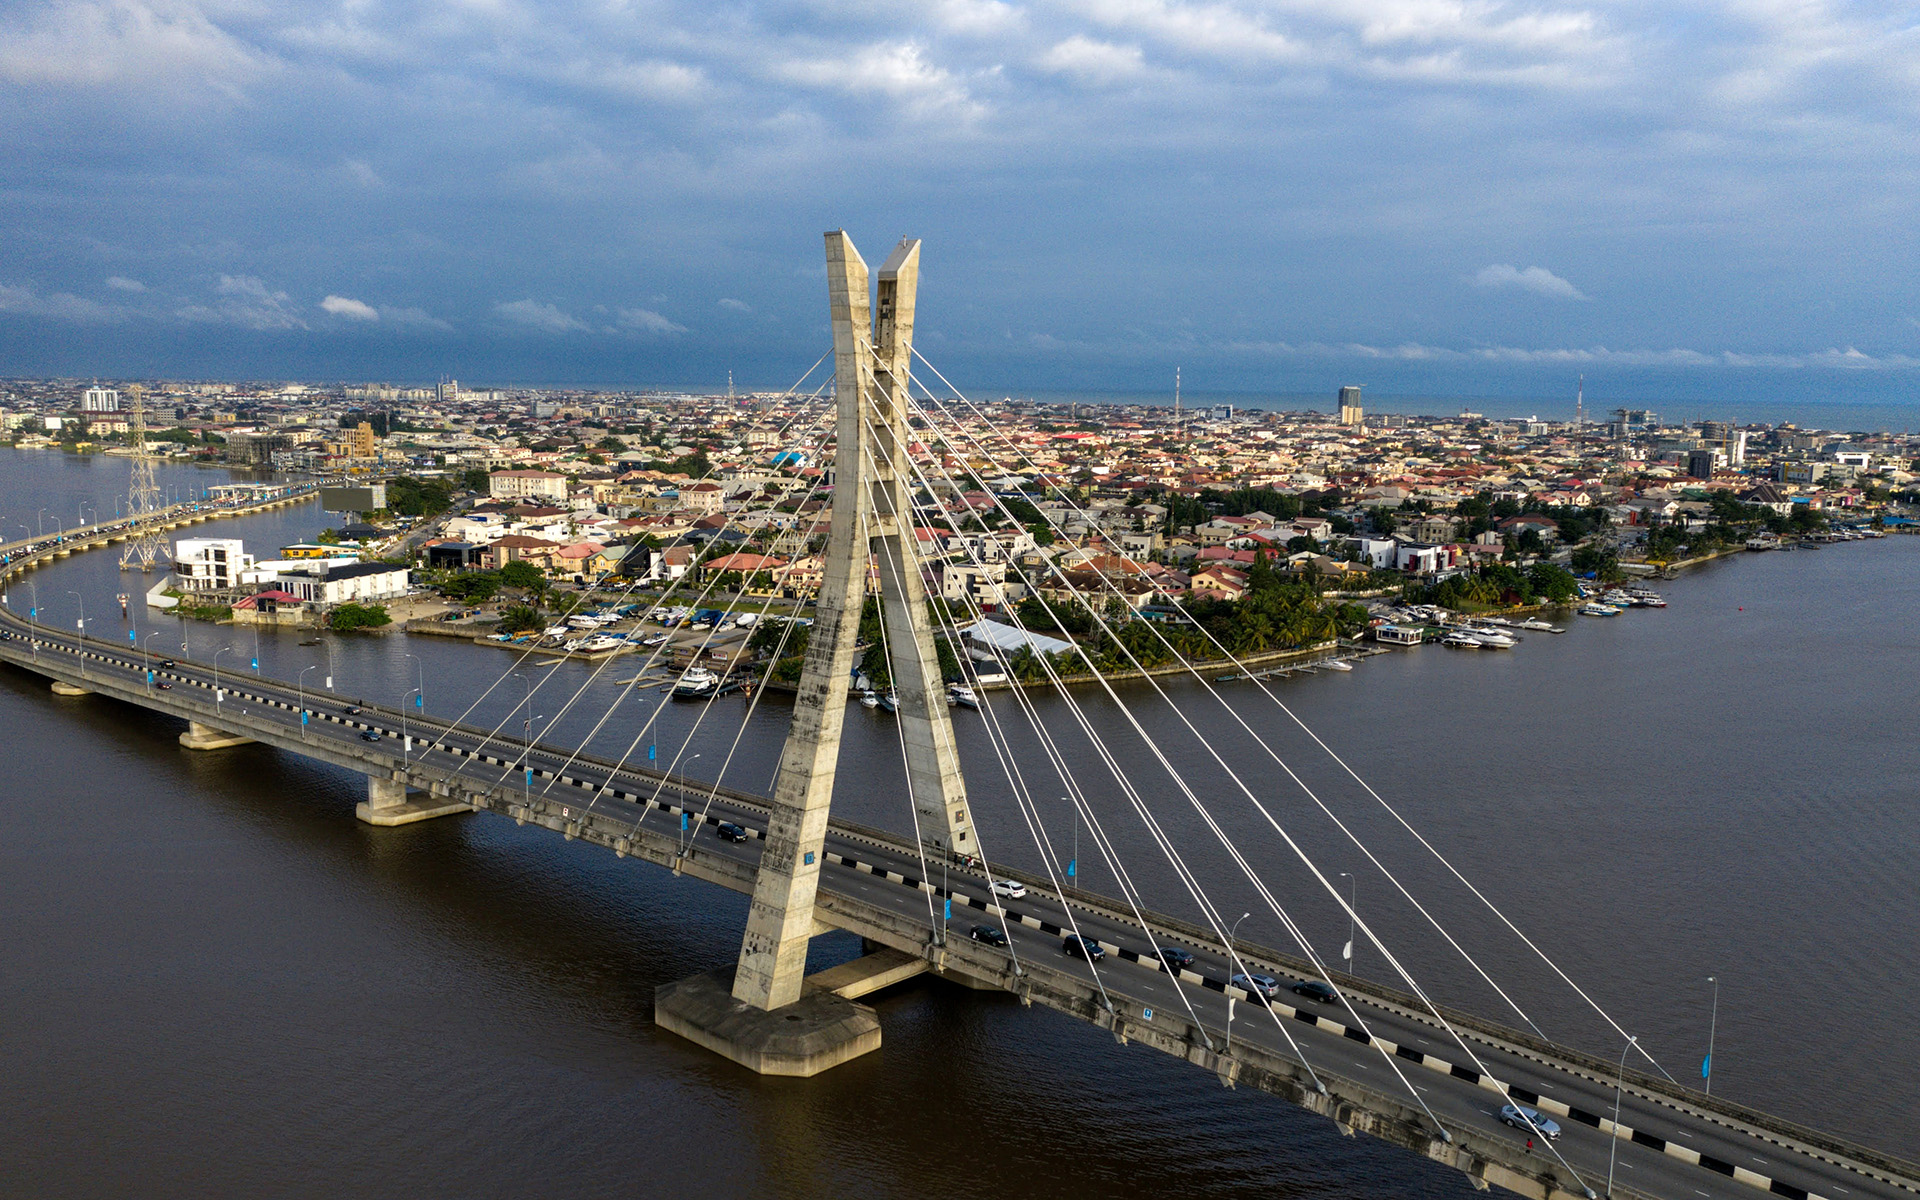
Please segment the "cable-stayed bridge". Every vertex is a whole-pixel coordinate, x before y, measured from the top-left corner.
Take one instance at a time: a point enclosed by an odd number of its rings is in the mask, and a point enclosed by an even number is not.
[[[879,1045],[880,1028],[859,994],[922,973],[1014,994],[1183,1059],[1233,1085],[1260,1089],[1459,1169],[1475,1180],[1535,1196],[1911,1196],[1920,1186],[1915,1166],[1678,1086],[1621,1033],[1622,1059],[1591,1055],[1431,1003],[1411,970],[1390,988],[1339,973],[1298,929],[1287,908],[1301,887],[1330,892],[1370,948],[1398,968],[1400,958],[1341,897],[1289,826],[1307,811],[1337,821],[1278,752],[1253,761],[1216,754],[1217,780],[1166,767],[1165,778],[1134,778],[1116,752],[1129,739],[1166,761],[1134,710],[1166,700],[1158,683],[1114,683],[1111,663],[1145,666],[1159,649],[1096,594],[1081,596],[1106,650],[1071,661],[1034,655],[1027,665],[1049,677],[1092,673],[1100,714],[1062,688],[1068,721],[1045,722],[1025,691],[976,692],[994,760],[974,766],[1004,774],[1046,871],[1012,871],[978,839],[946,704],[938,645],[984,615],[976,604],[928,604],[922,575],[920,531],[957,531],[947,496],[984,494],[991,467],[1018,459],[959,398],[944,402],[918,383],[910,341],[919,244],[904,241],[881,271],[877,296],[851,244],[836,233],[827,241],[836,338],[832,405],[798,408],[791,439],[834,461],[834,474],[796,477],[793,496],[834,500],[814,626],[784,625],[769,661],[803,660],[781,771],[771,797],[660,772],[630,761],[655,726],[620,695],[577,746],[532,740],[516,709],[496,721],[443,720],[182,660],[168,668],[123,645],[47,628],[6,611],[0,657],[55,679],[57,690],[104,695],[189,721],[182,743],[207,750],[254,740],[366,775],[365,820],[388,825],[473,811],[492,812],[753,896],[739,965],[662,990],[659,1023],[760,1071],[806,1075]],[[827,809],[862,625],[871,637],[866,658],[891,683],[913,833],[903,836],[834,819]],[[1219,908],[1192,846],[1166,831],[1171,805],[1191,809],[1296,944],[1266,948],[1235,937],[1239,919]],[[1117,896],[1068,887],[1033,795],[1055,785],[1068,794],[1116,875]],[[1113,834],[1120,819],[1138,820],[1200,921],[1165,916],[1134,882]],[[1296,854],[1288,863],[1253,861],[1230,834],[1220,797],[1249,805]],[[802,975],[807,940],[831,928],[860,934],[874,953],[809,980]],[[7,546],[6,577],[123,532],[109,530],[38,550]],[[716,576],[674,584],[695,605],[715,594]],[[1095,779],[1067,743],[1089,746],[1107,774]],[[1509,1128],[1496,1115],[1509,1102],[1539,1111]],[[1285,990],[1294,982],[1332,984],[1324,1001]],[[1454,941],[1445,914],[1430,913],[1436,938]],[[1041,752],[1014,754],[1016,728]],[[759,688],[745,708],[741,730],[768,693]],[[1068,937],[1098,952],[1065,954]],[[1236,714],[1210,687],[1224,722]],[[554,712],[583,703],[584,685]],[[637,584],[602,581],[625,597]],[[1177,723],[1211,746],[1186,715]],[[1269,1001],[1259,977],[1281,982]],[[983,568],[984,551],[957,538]]]

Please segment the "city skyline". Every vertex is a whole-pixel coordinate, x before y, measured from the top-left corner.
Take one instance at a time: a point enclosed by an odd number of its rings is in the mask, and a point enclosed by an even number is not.
[[[409,9],[244,10],[197,4],[35,5],[1,54],[11,253],[0,265],[0,348],[17,374],[430,379],[441,374],[521,382],[715,385],[730,368],[750,387],[782,386],[825,346],[817,237],[842,224],[863,239],[922,236],[934,289],[921,315],[921,346],[958,383],[988,390],[1156,392],[1180,365],[1194,393],[1323,393],[1355,381],[1380,394],[1559,396],[1581,372],[1621,400],[1683,396],[1906,403],[1920,368],[1920,299],[1914,295],[1910,31],[1894,7],[1780,11],[1729,6],[1501,5],[1016,4],[955,0],[907,17],[876,6]]]

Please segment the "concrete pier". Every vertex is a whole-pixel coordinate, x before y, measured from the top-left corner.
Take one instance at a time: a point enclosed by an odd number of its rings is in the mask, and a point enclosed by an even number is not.
[[[807,1078],[879,1048],[883,1037],[875,1010],[820,988],[809,988],[795,1001],[776,1010],[764,1010],[732,996],[735,967],[728,967],[656,988],[654,1016],[657,1025],[761,1074]]]
[[[186,748],[196,750],[210,750],[252,744],[255,739],[226,731],[190,720],[188,730],[179,735],[179,743]]]
[[[361,821],[378,826],[396,826],[453,814],[473,811],[470,804],[428,792],[422,793],[416,798],[410,798],[405,780],[368,776],[368,800],[356,805],[355,815]]]
[[[51,691],[56,695],[67,697],[83,696],[93,694],[90,689],[58,680],[51,682]]]
[[[927,972],[931,965],[925,957],[890,948],[883,947],[859,958],[807,977],[805,983],[809,989],[829,992],[843,999],[853,1000]]]

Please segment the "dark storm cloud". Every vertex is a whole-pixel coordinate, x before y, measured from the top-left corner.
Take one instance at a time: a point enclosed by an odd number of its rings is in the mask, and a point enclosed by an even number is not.
[[[877,261],[903,232],[926,237],[922,344],[980,379],[1037,386],[1157,387],[1176,361],[1226,387],[1318,379],[1346,362],[1409,380],[1480,370],[1843,368],[1905,378],[1920,347],[1915,331],[1916,35],[1909,12],[1887,5],[1479,3],[1472,0],[1098,0],[884,3],[354,3],[53,3],[13,6],[0,50],[0,140],[7,253],[0,257],[0,345],[20,370],[69,368],[129,346],[176,371],[297,363],[342,375],[492,371],[518,378],[714,379],[731,366],[774,380],[824,346],[819,232],[845,225]]]

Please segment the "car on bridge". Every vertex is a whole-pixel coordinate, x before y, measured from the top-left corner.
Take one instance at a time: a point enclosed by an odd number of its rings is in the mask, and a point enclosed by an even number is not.
[[[998,947],[1005,948],[1009,946],[1009,941],[1004,931],[992,925],[976,924],[970,929],[970,937],[974,940]]]
[[[748,840],[748,833],[746,829],[736,824],[729,822],[720,822],[716,827],[716,835],[726,841],[737,843],[743,843]]]
[[[1021,899],[1026,896],[1027,890],[1023,883],[1017,880],[1007,879],[997,879],[992,882],[991,889],[994,895],[1015,899]]]
[[[1338,1001],[1338,992],[1327,983],[1319,980],[1303,980],[1290,985],[1290,989],[1294,994],[1323,1003],[1332,1003]]]
[[[1559,1138],[1561,1130],[1557,1122],[1528,1106],[1508,1104],[1500,1110],[1500,1119],[1506,1125],[1532,1133],[1536,1132],[1551,1140]]]
[[[362,708],[357,705],[349,705],[344,707],[342,711],[348,715],[357,715],[362,712]]]
[[[1279,988],[1279,981],[1271,976],[1259,973],[1232,975],[1230,983],[1248,993],[1250,999],[1257,1000],[1263,1004],[1269,1004],[1277,995]]]
[[[177,665],[176,661],[170,658],[165,658],[160,661],[159,666],[162,669],[175,669]]]
[[[1191,968],[1195,962],[1194,954],[1179,947],[1160,946],[1154,954],[1170,973]]]
[[[1105,950],[1095,941],[1077,934],[1068,934],[1063,939],[1063,953],[1070,957],[1077,957],[1092,963],[1103,961],[1106,956]]]
[[[155,686],[160,690],[172,690],[173,684],[167,681],[160,681]]]
[[[359,735],[361,740],[369,742],[377,742],[381,740],[381,736],[379,732],[372,730],[366,730]]]

